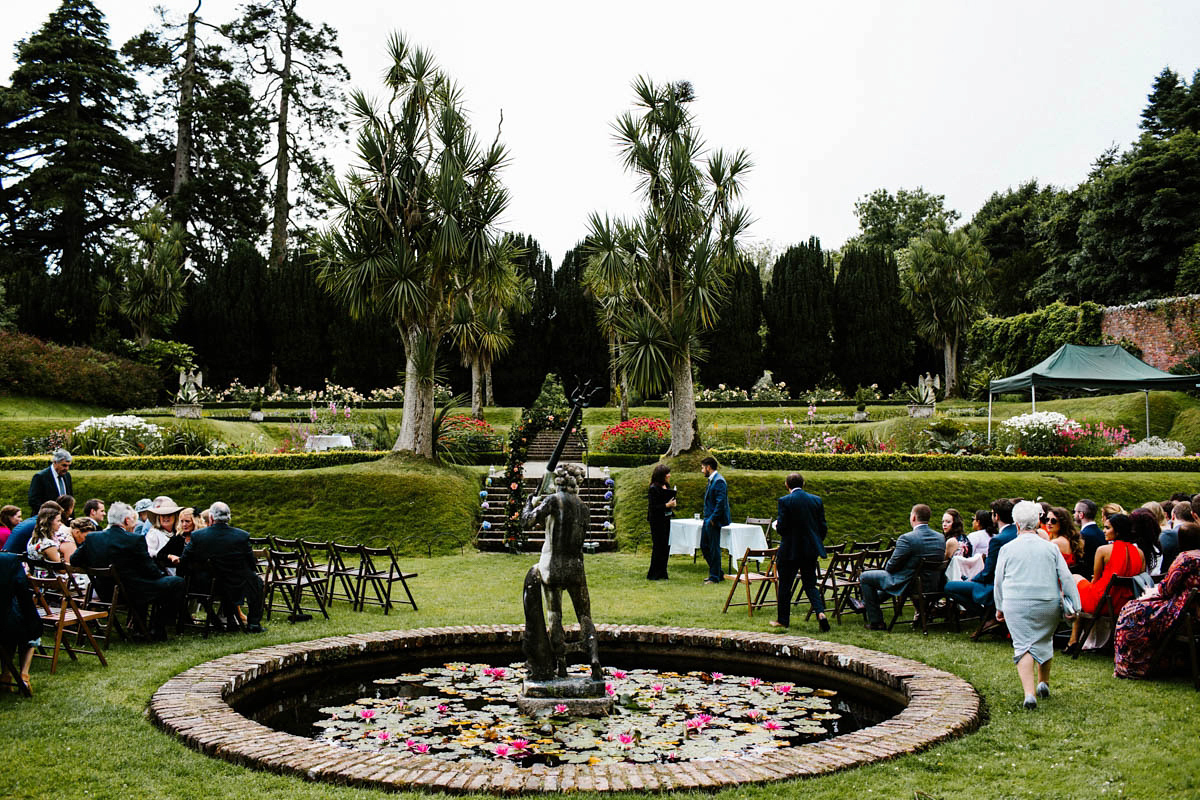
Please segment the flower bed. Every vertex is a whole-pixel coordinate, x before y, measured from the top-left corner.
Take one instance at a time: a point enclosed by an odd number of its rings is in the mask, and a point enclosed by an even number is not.
[[[1133,437],[1125,426],[1110,427],[1102,423],[1079,422],[1058,412],[1049,411],[1025,414],[1010,418],[1000,424],[997,440],[1000,447],[1006,452],[1016,455],[1043,456],[1061,455],[1078,456],[1111,456],[1120,448],[1133,443]]]
[[[641,417],[628,420],[609,427],[600,436],[597,443],[597,448],[600,452],[628,454],[660,454],[666,451],[670,444],[670,422],[663,419]]]

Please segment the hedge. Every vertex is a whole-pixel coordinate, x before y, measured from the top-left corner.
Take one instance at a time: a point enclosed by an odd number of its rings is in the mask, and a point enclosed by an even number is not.
[[[657,463],[662,457],[657,455],[611,453],[588,453],[586,459],[588,465],[600,467],[633,467]]]
[[[831,454],[772,452],[737,449],[713,450],[713,455],[723,464],[742,469],[755,470],[888,471],[1047,472],[1114,472],[1121,473],[1142,472],[1200,472],[1200,458],[1124,458],[1102,457],[1034,457],[891,453]]]
[[[88,470],[105,471],[120,470],[143,471],[236,470],[252,471],[303,470],[375,461],[387,454],[381,451],[362,451],[338,450],[309,453],[284,453],[211,456],[125,456],[119,457],[75,456],[72,461],[72,470]],[[41,470],[49,464],[49,455],[0,458],[0,470]]]
[[[806,408],[812,405],[818,408],[829,407],[857,407],[857,401],[852,397],[847,397],[842,399],[809,401],[798,399],[775,401],[697,401],[695,405],[699,408],[767,408],[771,407],[798,408]],[[907,406],[910,402],[904,399],[888,400],[879,399],[867,401],[866,406]],[[644,407],[668,407],[668,402],[664,400],[645,400],[636,405]]]
[[[88,347],[71,347],[45,342],[25,334],[0,331],[0,385],[11,391],[31,396],[79,402],[108,407],[121,408],[153,402],[162,380],[153,368]]]

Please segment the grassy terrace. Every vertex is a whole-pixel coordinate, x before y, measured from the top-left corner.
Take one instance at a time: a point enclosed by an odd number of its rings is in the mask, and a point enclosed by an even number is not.
[[[292,625],[277,618],[263,636],[182,637],[159,645],[114,644],[107,669],[92,659],[63,663],[53,677],[44,662],[33,665],[34,699],[0,696],[0,740],[11,755],[0,775],[0,798],[245,798],[249,797],[340,798],[387,795],[247,770],[198,754],[150,725],[143,715],[148,697],[170,676],[211,658],[257,646],[383,628],[520,622],[520,579],[534,557],[471,554],[408,561],[421,575],[412,583],[421,611],[355,613],[339,604],[331,620]],[[827,638],[917,659],[965,677],[984,695],[991,719],[977,733],[917,755],[817,779],[726,791],[720,796],[742,798],[913,798],[916,791],[933,798],[989,797],[994,798],[1196,797],[1200,790],[1200,777],[1195,768],[1198,696],[1184,678],[1153,682],[1124,682],[1113,678],[1111,660],[1098,656],[1055,660],[1053,696],[1034,714],[1019,709],[1021,696],[1008,645],[1000,642],[971,643],[966,635],[936,630],[926,637],[903,628],[891,634],[866,631],[848,619]],[[680,556],[671,560],[671,581],[651,584],[643,579],[648,555],[599,554],[587,560],[594,615],[599,622],[658,624],[765,631],[768,615],[720,614],[725,589],[701,586],[705,567]],[[797,622],[792,632],[817,636],[815,622]]]

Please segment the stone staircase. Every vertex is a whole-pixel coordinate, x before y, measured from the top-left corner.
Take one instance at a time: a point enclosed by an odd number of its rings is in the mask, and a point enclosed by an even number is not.
[[[585,549],[594,544],[596,552],[617,550],[615,530],[606,528],[604,524],[613,522],[612,506],[615,499],[606,499],[604,495],[616,488],[606,484],[607,476],[597,474],[587,477],[580,488],[579,497],[590,509],[589,526],[585,541]],[[503,551],[507,549],[504,542],[505,532],[505,510],[510,491],[502,476],[495,476],[489,483],[485,477],[481,489],[487,492],[486,501],[489,507],[482,512],[482,519],[490,524],[490,529],[478,529],[476,544],[481,551]],[[545,463],[551,455],[559,435],[559,431],[542,431],[530,446],[526,469],[527,473],[537,473],[523,478],[522,487],[526,497],[537,491],[542,481]],[[526,552],[540,552],[544,542],[544,526],[539,525],[527,529]],[[559,461],[563,463],[582,463],[582,442],[573,436]],[[543,469],[530,468],[539,464]]]

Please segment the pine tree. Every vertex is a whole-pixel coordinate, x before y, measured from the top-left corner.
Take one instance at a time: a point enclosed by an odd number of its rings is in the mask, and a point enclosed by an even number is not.
[[[22,282],[30,289],[47,265],[55,268],[53,307],[22,303],[23,319],[30,313],[43,319],[50,308],[62,308],[70,314],[54,332],[57,338],[81,340],[90,336],[95,322],[94,281],[99,264],[97,244],[112,227],[126,218],[137,186],[144,180],[137,150],[124,132],[129,123],[127,104],[136,93],[136,85],[110,45],[105,17],[90,0],[64,0],[37,33],[18,43],[11,86],[0,88],[0,246],[20,256],[8,262],[29,273]]]
[[[699,373],[701,381],[710,388],[722,384],[749,389],[762,373],[763,346],[760,332],[763,316],[763,286],[758,271],[753,264],[747,261],[742,269],[735,274],[731,282],[729,299],[712,331],[704,336],[708,356],[700,365]]]
[[[807,243],[790,247],[776,262],[772,271],[770,288],[764,300],[763,315],[768,328],[766,361],[776,380],[786,382],[793,395],[800,391],[817,386],[828,376],[831,365],[831,351],[833,278],[831,264],[822,250],[818,237],[811,237]]]
[[[1187,109],[1189,96],[1188,88],[1175,71],[1167,67],[1155,78],[1152,90],[1147,99],[1147,104],[1141,115],[1140,127],[1152,135],[1160,137],[1168,137],[1179,131],[1182,118]]]
[[[910,316],[902,304],[897,264],[894,254],[885,248],[850,245],[843,251],[840,267],[834,286],[833,320],[834,340],[833,368],[843,389],[849,394],[858,387],[876,384],[883,391],[892,391],[911,376],[914,347]]]

